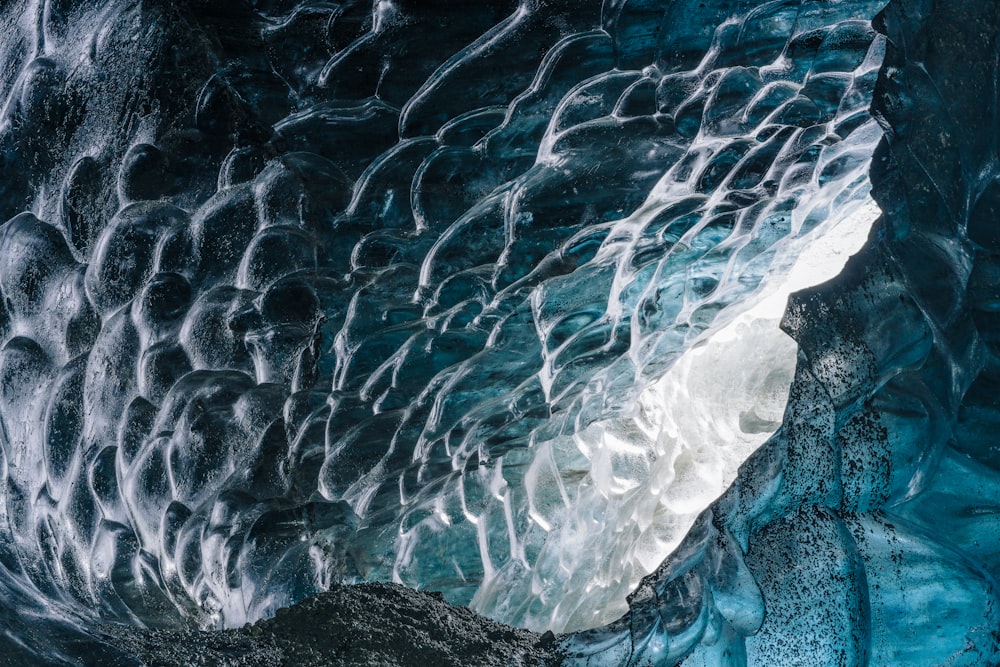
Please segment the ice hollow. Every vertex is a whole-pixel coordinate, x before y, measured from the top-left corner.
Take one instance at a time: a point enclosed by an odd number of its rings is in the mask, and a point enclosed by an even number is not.
[[[882,1],[589,2],[491,0],[466,7],[443,1],[100,3],[16,1],[1,12],[0,151],[0,440],[2,447],[0,574],[13,655],[71,661],[78,632],[106,619],[156,627],[235,627],[342,581],[389,580],[437,591],[495,618],[535,629],[592,630],[563,640],[573,658],[597,664],[719,655],[780,665],[800,590],[779,573],[802,560],[819,577],[857,573],[861,558],[891,563],[894,535],[919,544],[903,558],[915,569],[947,561],[957,582],[971,569],[946,559],[947,548],[885,518],[885,504],[920,497],[934,471],[967,463],[939,455],[957,413],[960,441],[988,460],[979,425],[992,406],[988,374],[955,412],[988,346],[986,324],[955,329],[968,302],[983,322],[991,313],[990,275],[949,228],[917,233],[921,243],[886,240],[910,189],[893,180],[885,146],[916,94],[903,87],[871,115],[872,92],[905,71],[899,45],[870,26]],[[797,275],[824,264],[816,250],[837,236],[863,241],[874,218],[871,185],[887,216],[839,286],[797,293],[778,328],[788,293],[836,274]],[[869,590],[859,583],[836,591],[849,630]],[[881,251],[893,260],[870,280],[859,268]],[[21,630],[30,618],[44,619],[52,643]],[[890,443],[890,473],[863,443]],[[833,656],[848,636],[831,632],[817,640]],[[872,619],[907,602],[887,593]],[[946,205],[968,201],[956,180]],[[928,443],[911,461],[908,437]],[[911,205],[931,217],[931,194]],[[987,248],[991,236],[983,223],[974,242]]]

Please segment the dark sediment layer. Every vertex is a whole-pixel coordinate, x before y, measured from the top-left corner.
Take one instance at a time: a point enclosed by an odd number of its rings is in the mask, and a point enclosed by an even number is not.
[[[279,612],[275,617],[238,629],[211,632],[150,630],[118,625],[104,627],[108,642],[148,667],[174,667],[200,665],[243,667],[288,665],[298,667],[347,665],[368,666],[412,665],[506,667],[541,667],[560,663],[552,634],[540,635],[492,621],[466,608],[447,604],[439,594],[417,591],[395,584],[372,583],[336,587]]]

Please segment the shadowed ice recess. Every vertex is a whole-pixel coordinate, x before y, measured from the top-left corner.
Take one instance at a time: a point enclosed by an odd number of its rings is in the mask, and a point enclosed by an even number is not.
[[[865,240],[877,215],[868,173],[883,130],[868,111],[888,42],[870,24],[884,3],[871,0],[490,1],[475,3],[390,1],[122,2],[20,0],[0,11],[0,170],[0,446],[0,575],[7,643],[38,659],[72,661],[74,629],[109,620],[159,627],[234,628],[342,581],[381,580],[432,590],[494,618],[531,629],[573,632],[611,623],[627,611],[626,596],[677,547],[707,506],[730,486],[742,461],[779,428],[801,351],[778,327],[789,292],[831,278]],[[566,640],[574,657],[615,663],[617,635],[600,630]],[[753,620],[727,618],[726,633],[751,633]],[[52,629],[42,641],[27,629],[44,621]]]

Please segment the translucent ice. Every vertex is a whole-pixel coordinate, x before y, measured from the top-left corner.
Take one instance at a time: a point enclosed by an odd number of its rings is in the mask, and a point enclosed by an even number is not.
[[[883,507],[928,493],[951,497],[943,480],[968,462],[940,454],[957,414],[959,450],[988,465],[991,407],[989,228],[996,198],[977,143],[947,152],[979,118],[911,111],[916,97],[934,98],[946,50],[902,51],[924,14],[887,13],[888,40],[870,26],[878,0],[648,1],[490,0],[470,4],[433,1],[99,3],[82,0],[18,1],[0,10],[0,171],[0,445],[0,578],[14,650],[54,660],[73,655],[75,630],[106,619],[156,626],[235,627],[342,580],[383,579],[436,590],[500,619],[539,629],[582,630],[615,620],[642,575],[625,621],[564,640],[574,657],[599,663],[662,657],[792,664],[796,655],[869,655],[857,618],[886,618],[913,601],[862,583],[807,592],[783,571],[848,580],[862,569],[888,591],[900,577],[932,595],[932,572],[954,578],[969,624],[989,588],[936,542],[922,540],[918,504],[889,521]],[[770,327],[784,305],[783,281],[814,241],[848,227],[864,236],[871,221],[869,167],[888,217],[838,285],[793,296],[782,325],[799,347]],[[917,545],[901,557],[914,576],[891,571],[897,538]],[[911,210],[960,224],[910,228]],[[885,127],[900,150],[871,161]],[[23,630],[34,617],[49,623],[51,643]],[[808,628],[823,628],[813,644],[785,647]],[[771,437],[731,486],[739,460]],[[883,91],[878,124],[868,109],[878,81]],[[954,515],[981,516],[956,499]],[[884,443],[881,459],[864,443]]]
[[[995,365],[993,304],[995,247],[996,92],[981,97],[972,81],[997,81],[996,40],[1000,10],[996,4],[957,1],[944,7],[892,1],[876,21],[889,46],[872,107],[888,131],[872,165],[873,195],[884,211],[865,247],[834,281],[793,295],[782,324],[799,345],[796,373],[781,429],[743,464],[735,484],[701,516],[677,549],[630,597],[630,614],[604,627],[565,638],[571,664],[796,665],[986,665],[1000,661],[996,543],[997,486],[995,462],[991,454]]]

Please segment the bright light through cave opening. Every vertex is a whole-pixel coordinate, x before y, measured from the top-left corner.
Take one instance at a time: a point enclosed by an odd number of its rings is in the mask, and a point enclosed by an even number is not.
[[[575,436],[543,443],[535,461],[569,458],[567,449],[583,454],[587,467],[574,482],[565,474],[560,492],[569,496],[570,515],[563,515],[558,525],[547,525],[550,534],[532,570],[509,570],[486,577],[471,605],[486,615],[502,616],[537,631],[571,632],[609,623],[627,611],[626,596],[676,548],[695,520],[735,479],[740,465],[780,426],[795,368],[797,346],[779,327],[789,293],[822,283],[839,274],[848,259],[862,247],[881,210],[868,196],[848,203],[823,226],[789,243],[788,254],[798,257],[786,274],[773,276],[739,314],[686,351],[667,373],[644,389],[630,416],[597,422]],[[528,476],[528,483],[546,484],[542,475]],[[529,488],[529,496],[544,497],[545,489]],[[540,511],[533,514],[539,523],[549,523]]]
[[[450,2],[104,3],[15,0],[0,10],[2,78],[0,225],[0,534],[0,596],[6,603],[0,651],[56,659],[78,650],[77,635],[102,620],[154,627],[237,628],[342,583],[395,581],[523,627],[569,631],[613,620],[639,577],[657,567],[698,513],[730,483],[741,460],[781,422],[796,351],[777,326],[788,288],[782,281],[801,250],[847,224],[863,239],[868,225],[845,222],[867,197],[869,162],[882,133],[869,111],[887,41],[870,26],[881,0],[668,3],[484,0],[456,10]],[[742,637],[753,624],[730,619]]]

